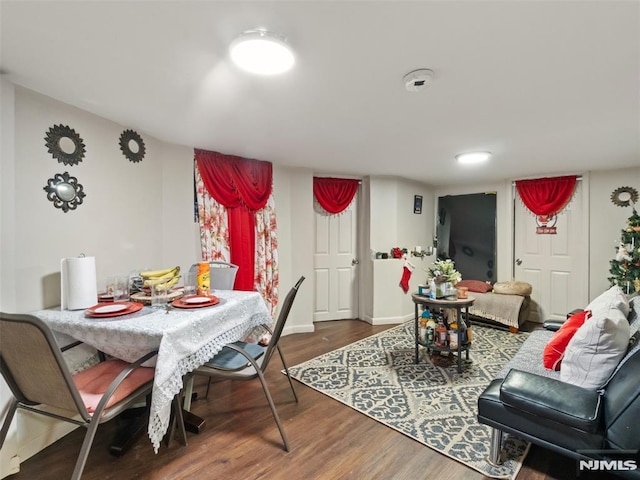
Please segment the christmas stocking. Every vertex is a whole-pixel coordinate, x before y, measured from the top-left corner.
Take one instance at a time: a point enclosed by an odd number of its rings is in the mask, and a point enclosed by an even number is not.
[[[407,263],[404,264],[402,276],[399,284],[402,289],[406,294],[409,290],[409,281],[411,277],[413,269],[413,266]]]

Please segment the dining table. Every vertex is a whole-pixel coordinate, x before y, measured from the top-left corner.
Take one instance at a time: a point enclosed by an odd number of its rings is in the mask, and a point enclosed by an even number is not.
[[[63,310],[59,307],[36,311],[32,314],[44,321],[53,330],[70,336],[110,356],[132,363],[151,351],[158,351],[154,361],[155,371],[148,425],[148,434],[156,454],[169,425],[172,401],[182,389],[185,375],[202,365],[221,350],[225,345],[246,338],[255,327],[271,324],[272,320],[267,307],[259,292],[221,290],[211,293],[220,300],[217,304],[208,306],[188,305],[178,308],[170,303],[164,308],[153,308],[146,306],[132,313],[95,318],[88,314],[89,310]]]

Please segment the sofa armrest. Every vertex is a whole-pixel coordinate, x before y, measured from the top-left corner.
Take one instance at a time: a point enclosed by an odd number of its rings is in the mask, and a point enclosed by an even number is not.
[[[552,378],[544,377],[520,370],[512,369],[504,379],[500,388],[500,400],[509,407],[591,433],[595,433],[600,425],[601,395],[596,391],[589,390]]]

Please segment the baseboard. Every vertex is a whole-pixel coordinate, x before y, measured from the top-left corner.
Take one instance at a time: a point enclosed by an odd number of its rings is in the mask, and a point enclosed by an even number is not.
[[[414,314],[409,314],[404,316],[382,317],[376,317],[364,316],[363,320],[368,323],[372,325],[376,325],[399,324],[404,323],[410,320],[414,319]]]
[[[0,455],[0,480],[10,475],[17,474],[20,470],[20,458],[16,453],[10,457],[5,459],[5,455]]]
[[[299,333],[314,333],[315,329],[313,324],[305,325],[285,326],[282,333],[282,336]]]

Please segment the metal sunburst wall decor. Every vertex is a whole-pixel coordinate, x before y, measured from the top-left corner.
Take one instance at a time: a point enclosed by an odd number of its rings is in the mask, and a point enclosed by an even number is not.
[[[132,130],[126,130],[121,134],[119,142],[121,151],[128,160],[134,163],[142,161],[146,151],[144,142],[138,133]]]
[[[56,208],[60,208],[65,213],[71,210],[75,210],[77,206],[83,203],[83,199],[86,195],[83,191],[83,186],[79,184],[76,177],[70,176],[67,171],[62,174],[55,174],[54,178],[49,178],[48,185],[43,188],[47,193],[47,198],[52,202]]]
[[[611,200],[616,206],[623,207],[627,207],[638,202],[639,196],[638,192],[635,188],[627,186],[623,186],[616,189],[612,192],[611,196]]]
[[[84,142],[77,132],[68,126],[62,125],[53,125],[46,134],[45,138],[47,150],[59,162],[69,166],[76,165],[83,160],[86,151]]]

